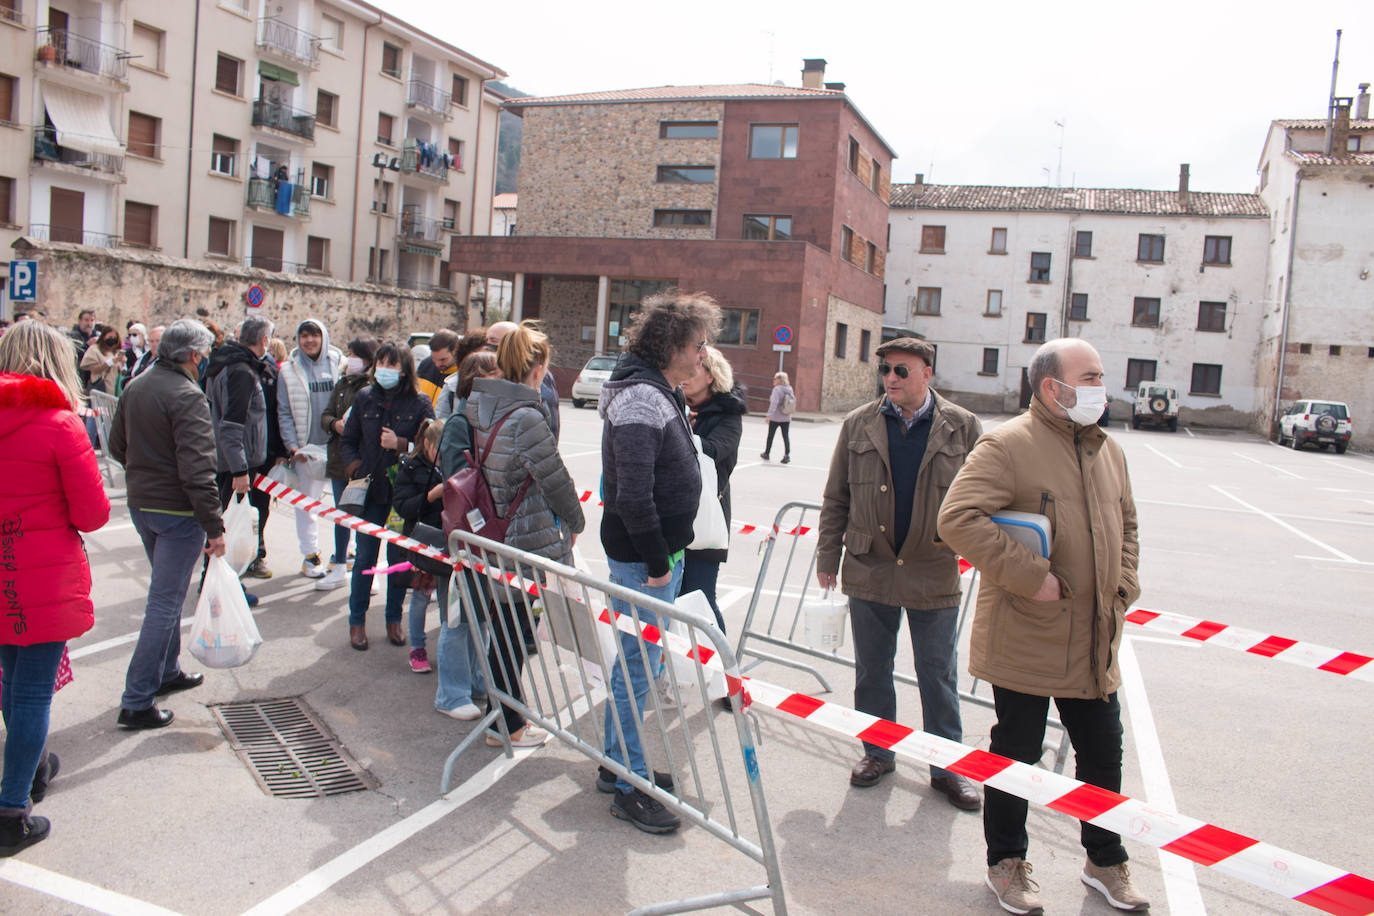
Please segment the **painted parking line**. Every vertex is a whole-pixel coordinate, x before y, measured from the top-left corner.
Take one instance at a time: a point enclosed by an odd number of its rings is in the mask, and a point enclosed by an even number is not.
[[[1137,498],[1135,501],[1137,505],[1150,505],[1215,512],[1225,512],[1245,514],[1250,510],[1227,506],[1196,504],[1172,501]],[[1313,521],[1323,523],[1352,525],[1366,527],[1374,527],[1374,522],[1352,519],[1284,513],[1275,513],[1276,517],[1304,521]]]
[[[0,878],[11,883],[97,912],[121,916],[180,916],[174,911],[109,890],[78,879],[56,873],[17,859],[10,858],[0,862]]]
[[[1178,461],[1161,451],[1149,443],[1145,443],[1144,447],[1171,464],[1175,467],[1181,469],[1185,468]]]
[[[1212,483],[1210,488],[1255,513],[1267,519],[1303,539],[1347,562],[1364,565],[1357,559],[1333,547],[1302,531],[1272,514],[1240,499],[1219,486]]]
[[[1232,454],[1238,457],[1286,475],[1292,478],[1302,480],[1307,479],[1299,475],[1276,465],[1265,462],[1245,454],[1239,451],[1233,451]]]
[[[1191,438],[1196,438],[1194,434],[1190,428],[1185,426],[1183,429],[1186,434]]]

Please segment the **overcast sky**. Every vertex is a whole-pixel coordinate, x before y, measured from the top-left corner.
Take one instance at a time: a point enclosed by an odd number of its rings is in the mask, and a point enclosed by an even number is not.
[[[849,97],[895,150],[894,181],[910,181],[918,171],[936,183],[1030,185],[1056,184],[1062,130],[1062,185],[1174,189],[1180,162],[1190,162],[1193,190],[1254,191],[1255,168],[1269,120],[1284,117],[1325,117],[1336,28],[1344,29],[1337,95],[1355,96],[1358,82],[1374,82],[1374,4],[1367,0],[1319,0],[1312,2],[1186,0],[1062,2],[894,2],[702,0],[681,5],[624,0],[453,3],[430,0],[373,0],[377,5],[507,71],[510,86],[538,95],[652,86],[775,81],[799,86],[802,57],[827,59],[826,81],[845,81]]]

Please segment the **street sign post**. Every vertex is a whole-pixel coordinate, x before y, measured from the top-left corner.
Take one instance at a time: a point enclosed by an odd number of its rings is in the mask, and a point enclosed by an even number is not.
[[[12,302],[36,302],[36,286],[38,271],[38,262],[34,260],[16,260],[10,262],[9,283],[9,297]]]
[[[775,343],[773,349],[778,355],[779,362],[777,372],[783,372],[783,366],[784,354],[792,350],[791,344],[793,336],[793,331],[789,326],[781,325],[775,329],[774,336]]]

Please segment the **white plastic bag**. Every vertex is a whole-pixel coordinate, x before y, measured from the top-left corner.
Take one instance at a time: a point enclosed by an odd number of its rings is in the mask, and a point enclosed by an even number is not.
[[[222,516],[226,549],[224,559],[236,576],[241,576],[256,557],[258,546],[253,527],[255,513],[247,497],[231,496],[229,504]]]
[[[247,663],[263,641],[247,603],[243,589],[234,571],[222,557],[215,557],[210,560],[190,634],[189,652],[203,664],[212,668],[231,668]]]
[[[327,451],[325,445],[312,445],[308,444],[298,449],[296,453],[297,457],[304,456],[305,460],[295,464],[294,469],[299,478],[322,482],[326,477]]]
[[[822,651],[833,652],[845,644],[846,622],[848,603],[842,594],[827,589],[819,599],[805,602],[801,609],[804,624],[803,643],[811,648]]]
[[[277,482],[296,490],[300,489],[297,473],[290,463],[278,463],[272,467],[266,476],[269,480]]]
[[[701,494],[693,528],[694,538],[687,550],[726,549],[729,544],[729,534],[719,497],[720,489],[714,460],[703,452],[700,436],[693,436],[701,475]]]
[[[682,701],[687,704],[701,701],[697,680],[698,663],[684,654],[665,647],[664,656],[668,661],[667,671],[677,682]],[[678,597],[674,603],[676,607],[695,612],[714,622],[714,613],[704,593],[696,589]],[[728,696],[728,688],[722,671],[707,669],[703,672],[706,679],[707,695],[711,701]],[[664,628],[690,642],[687,624],[674,620],[662,621]],[[699,628],[696,633],[696,645],[715,653],[715,645]]]

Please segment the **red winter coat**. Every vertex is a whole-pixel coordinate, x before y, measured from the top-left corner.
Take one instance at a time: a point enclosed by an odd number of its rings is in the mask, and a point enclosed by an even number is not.
[[[110,508],[93,451],[82,420],[71,411],[59,387],[51,380],[20,374],[0,373],[0,496],[0,644],[19,645],[64,641],[80,636],[93,626],[90,571],[79,531],[95,531],[108,522]]]

